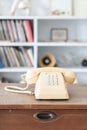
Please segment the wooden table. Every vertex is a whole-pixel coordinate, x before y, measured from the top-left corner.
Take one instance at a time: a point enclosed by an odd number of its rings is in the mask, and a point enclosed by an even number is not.
[[[56,100],[52,101],[52,100],[47,101],[37,100],[34,99],[34,96],[30,96],[25,94],[20,94],[7,92],[4,90],[4,86],[8,85],[6,84],[0,84],[0,130],[41,130],[87,130],[87,86],[83,85],[68,85],[68,91],[71,99],[63,101]],[[22,86],[24,85],[17,84],[15,85]],[[13,84],[8,84],[11,85]]]

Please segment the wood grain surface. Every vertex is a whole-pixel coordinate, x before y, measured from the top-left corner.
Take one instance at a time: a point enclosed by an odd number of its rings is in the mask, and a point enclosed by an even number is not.
[[[85,85],[78,85],[80,84],[74,85],[68,85],[67,90],[68,88],[69,96],[69,100],[64,100],[66,101],[62,100],[37,100],[32,96],[25,94],[21,94],[8,92],[4,90],[4,87],[7,85],[15,85],[23,87],[26,85],[24,84],[0,84],[0,109],[49,109],[47,108],[51,109],[55,109],[53,108],[58,109],[87,109],[87,86]],[[30,89],[34,89],[34,85],[30,87],[32,88]]]

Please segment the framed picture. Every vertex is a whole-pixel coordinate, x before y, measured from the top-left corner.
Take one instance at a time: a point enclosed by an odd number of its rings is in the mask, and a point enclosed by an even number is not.
[[[64,29],[58,29],[54,28],[52,29],[51,30],[51,41],[57,42],[60,41],[67,41],[68,37],[68,30],[63,28]]]
[[[72,0],[50,0],[50,14],[53,15],[58,15],[56,16],[61,15],[72,15]]]

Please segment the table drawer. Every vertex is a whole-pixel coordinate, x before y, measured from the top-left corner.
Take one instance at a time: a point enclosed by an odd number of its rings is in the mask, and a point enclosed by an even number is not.
[[[25,130],[23,129],[28,130],[42,130],[40,129],[47,130],[87,130],[87,110],[0,110],[0,130]]]

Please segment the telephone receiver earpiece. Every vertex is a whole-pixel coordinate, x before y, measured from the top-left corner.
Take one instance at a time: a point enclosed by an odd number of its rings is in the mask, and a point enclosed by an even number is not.
[[[31,70],[28,71],[25,75],[25,81],[30,84],[36,83],[41,72],[58,72],[62,73],[64,78],[65,82],[72,83],[75,81],[76,77],[73,71],[67,69],[55,67],[42,67],[44,68],[39,68]]]

